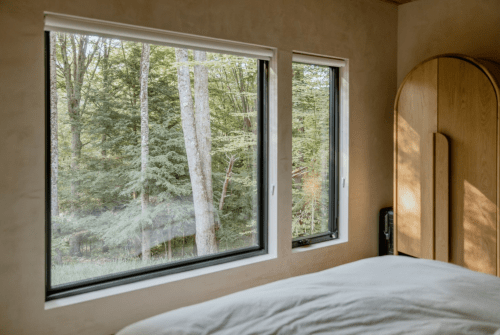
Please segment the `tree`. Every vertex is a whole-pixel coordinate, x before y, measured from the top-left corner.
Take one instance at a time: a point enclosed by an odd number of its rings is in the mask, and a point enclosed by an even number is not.
[[[328,198],[329,126],[329,72],[327,68],[312,65],[293,63],[293,93],[292,162],[293,212],[292,231],[294,237],[322,232],[328,229]]]
[[[59,167],[58,158],[58,112],[57,105],[58,101],[57,86],[57,68],[56,70],[57,63],[56,61],[57,57],[56,52],[57,38],[56,33],[50,31],[50,93],[51,97],[50,106],[50,120],[51,142],[51,215],[53,219],[59,215],[58,192],[58,165]]]
[[[141,85],[140,98],[141,130],[141,182],[142,186],[141,195],[141,207],[143,216],[142,221],[142,260],[146,261],[150,259],[150,251],[151,247],[150,243],[151,235],[151,229],[149,223],[147,223],[145,217],[147,213],[149,202],[149,191],[147,174],[149,154],[149,124],[148,101],[148,82],[150,49],[149,44],[143,43],[142,46],[142,50],[140,70],[140,81]]]
[[[102,75],[103,77],[103,85],[101,91],[101,95],[102,111],[105,117],[109,117],[110,113],[110,98],[111,100],[110,93],[110,63],[109,59],[111,47],[109,39],[105,39],[103,42]],[[101,153],[102,157],[106,157],[107,153],[107,148],[106,144],[107,134],[111,125],[107,122],[102,127],[101,125],[102,130],[101,139]]]
[[[188,54],[186,49],[176,49],[176,57],[178,64],[178,86],[180,103],[182,126],[184,134],[185,146],[187,156],[193,195],[193,202],[195,211],[196,229],[196,243],[198,256],[210,254],[217,252],[217,247],[213,214],[213,196],[208,194],[207,185],[207,179],[204,174],[203,167],[208,165],[208,162],[203,163],[203,157],[206,157],[200,151],[200,141],[206,141],[206,136],[211,135],[206,133],[206,129],[202,126],[200,130],[196,129],[197,124],[195,120],[191,90],[189,66],[181,63],[188,63]],[[195,93],[202,94],[204,90],[208,91],[208,88],[204,88],[207,82],[202,78],[198,78],[199,84]],[[204,108],[203,97],[198,95],[198,101],[200,101],[200,110]],[[206,113],[206,110],[202,110],[201,113]],[[197,71],[199,76],[202,71]],[[204,57],[199,55],[200,58]]]
[[[212,142],[213,147],[212,154],[214,173],[214,185],[218,185],[214,191],[214,196],[220,197],[218,215],[218,220],[221,225],[217,233],[218,239],[227,241],[227,237],[235,243],[242,241],[244,236],[250,236],[252,243],[256,243],[257,221],[256,213],[257,199],[256,193],[257,185],[256,181],[257,111],[256,105],[257,93],[257,64],[255,60],[241,57],[219,54],[210,54],[211,69],[209,78],[210,92],[210,106],[212,110],[212,129],[213,133]],[[231,157],[238,159],[232,163]],[[231,232],[238,232],[234,237]]]
[[[222,192],[219,204],[219,211],[223,210],[225,198],[226,198],[227,190],[232,173],[232,171],[234,164],[237,159],[238,158],[234,155],[230,156],[232,157],[228,157],[229,159],[228,166],[226,170],[226,176],[223,185]]]
[[[196,132],[200,157],[205,183],[206,194],[207,194],[209,204],[213,204],[209,208],[210,212],[209,217],[209,225],[214,226],[212,176],[211,141],[210,112],[209,106],[208,83],[208,68],[203,64],[207,59],[205,51],[198,51],[194,50],[194,61],[197,63],[194,67],[194,79],[195,99],[196,115],[195,113],[196,128]]]
[[[57,106],[58,102],[57,83],[57,52],[56,48],[57,42],[57,36],[55,32],[50,32],[50,93],[51,97],[50,106],[50,127],[51,145],[50,149],[51,153],[51,210],[51,218],[53,231],[59,230],[59,224],[56,220],[59,215],[58,188],[58,169],[59,165],[58,134],[58,110]],[[55,264],[62,264],[62,253],[59,247],[54,248],[56,255]]]
[[[66,34],[59,34],[60,44],[60,49],[63,62],[62,69],[65,79],[66,85],[67,103],[68,113],[70,117],[71,129],[71,150],[72,154],[71,161],[71,169],[74,174],[71,183],[72,206],[73,212],[75,209],[75,205],[78,198],[77,190],[78,184],[76,173],[78,169],[78,162],[80,158],[83,145],[81,140],[82,124],[82,117],[86,104],[87,100],[84,98],[84,106],[81,105],[84,81],[85,76],[99,48],[99,39],[91,44],[89,36],[84,35]],[[92,46],[92,50],[88,51],[89,42]],[[96,63],[92,78],[97,68]]]
[[[62,266],[68,261],[86,263],[81,258],[125,261],[132,267],[142,267],[136,261],[138,256],[145,261],[165,257],[169,261],[216,253],[220,244],[221,250],[230,250],[251,245],[256,242],[250,238],[256,230],[256,149],[257,112],[254,102],[257,96],[257,64],[255,60],[229,55],[181,50],[162,46],[67,34],[57,39],[58,111],[58,197],[60,214],[58,220],[61,230],[52,235],[53,258],[58,247],[64,254]],[[88,65],[83,75],[76,75],[81,54]],[[75,87],[81,92],[76,114],[69,101],[74,101]],[[146,58],[145,47],[151,48]]]

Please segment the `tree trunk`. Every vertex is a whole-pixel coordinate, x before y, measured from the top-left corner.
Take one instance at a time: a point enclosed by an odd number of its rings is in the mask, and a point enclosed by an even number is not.
[[[194,66],[194,78],[195,100],[196,112],[195,116],[196,126],[196,132],[203,174],[205,179],[206,190],[209,202],[213,204],[212,174],[211,153],[211,139],[210,116],[208,89],[208,68],[204,65],[199,64]],[[197,62],[206,62],[206,51],[194,51],[194,60]],[[213,206],[212,207],[212,213],[209,217],[213,218]]]
[[[106,119],[106,122],[103,126],[103,132],[101,136],[101,156],[105,158],[107,154],[106,145],[107,136],[106,135],[108,130],[109,124],[108,118],[110,114],[110,84],[109,73],[110,69],[109,58],[110,48],[111,48],[109,39],[105,39],[103,42],[103,57],[102,61],[103,65],[102,67],[103,79],[103,85],[101,98],[102,100],[102,111]]]
[[[166,224],[167,226],[167,244],[168,248],[166,251],[168,261],[172,261],[172,226],[174,219],[173,221],[171,214],[170,205],[171,204],[167,203],[167,214],[168,220]]]
[[[233,154],[230,158],[226,172],[226,175],[225,180],[223,186],[221,197],[219,205],[220,212],[223,208],[228,186],[232,173],[233,165],[237,158]]]
[[[198,253],[196,241],[196,233],[193,239],[193,253],[194,255],[198,255]]]
[[[328,180],[334,180],[334,176],[329,176],[329,153],[328,148],[325,144],[325,150],[320,154],[321,160],[321,172],[320,176],[321,176],[320,182],[321,190],[324,186],[327,191],[330,186],[325,182]],[[322,219],[327,222],[328,220],[328,206],[329,206],[328,202],[321,201],[321,191],[318,199],[320,208],[320,220]]]
[[[235,66],[232,70],[236,83],[238,87],[241,102],[242,106],[242,112],[245,113],[244,120],[244,127],[246,130],[254,132],[256,135],[256,130],[257,129],[253,130],[252,124],[249,116],[251,112],[247,97],[246,95],[247,91],[244,84],[244,78],[241,67],[236,68]]]
[[[55,264],[60,265],[62,264],[62,253],[60,249],[58,247],[56,250]]]
[[[211,145],[211,128],[208,87],[208,70],[206,66],[202,64],[207,60],[206,52],[194,50],[194,59],[198,64],[194,66],[194,76],[195,104],[196,112],[195,117],[197,138],[203,174],[205,179],[205,188],[207,193],[210,213],[209,216],[209,225],[214,227],[214,231],[218,230],[214,217],[212,174]],[[216,243],[215,247],[216,253],[218,250],[218,244]]]
[[[107,154],[107,150],[105,149],[106,145],[106,134],[102,134],[101,139],[101,155],[104,159],[105,158]]]
[[[81,257],[82,255],[81,250],[81,246],[83,239],[83,232],[79,232],[79,233],[74,234],[70,237],[69,242],[69,252],[70,256],[76,256]]]
[[[142,47],[141,63],[140,68],[140,80],[141,84],[140,99],[141,129],[141,182],[142,186],[141,195],[141,208],[143,216],[142,231],[142,260],[147,261],[151,259],[150,251],[151,227],[145,223],[145,217],[149,203],[149,187],[146,173],[148,168],[149,150],[149,124],[148,101],[148,86],[149,60],[150,48],[149,44],[143,44]]]
[[[51,104],[50,108],[51,152],[51,215],[53,219],[59,215],[58,200],[58,111],[57,107],[58,99],[57,89],[56,54],[56,46],[57,42],[56,33],[52,32],[50,34],[50,88]]]
[[[172,228],[170,224],[167,229],[168,235],[168,254],[167,252],[168,260],[171,261],[172,259]]]
[[[185,240],[185,236],[184,227],[183,229],[182,244],[181,255],[183,259],[184,257],[184,250]]]
[[[311,201],[311,213],[312,211],[311,220],[311,234],[313,234],[314,230],[314,225],[315,209],[315,201],[313,201],[315,200]]]
[[[213,195],[208,195],[207,184],[207,178],[205,178],[204,167],[208,165],[208,161],[204,166],[202,157],[207,153],[201,153],[197,136],[197,132],[191,92],[189,67],[181,64],[178,68],[178,86],[180,102],[182,126],[184,135],[187,158],[192,187],[196,226],[196,237],[197,255],[201,256],[217,252],[217,247],[213,214]],[[176,49],[176,58],[178,63],[186,63],[188,60],[187,49]],[[200,84],[200,95],[204,89],[201,86],[208,82],[202,79],[194,79]],[[203,96],[199,98],[200,109],[204,108]],[[199,130],[200,136],[207,136],[206,129]],[[207,139],[202,139],[206,145]],[[206,110],[201,111],[206,114]]]
[[[168,244],[164,242],[168,239],[165,239],[164,233],[162,231],[162,235],[164,240],[163,245],[164,243],[164,249],[165,255],[168,255],[167,245]]]

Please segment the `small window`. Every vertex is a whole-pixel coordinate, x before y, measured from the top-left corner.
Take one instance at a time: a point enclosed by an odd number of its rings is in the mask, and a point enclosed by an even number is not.
[[[267,71],[268,61],[254,57],[177,47],[81,33],[46,32],[47,152],[47,300],[63,297],[107,287],[266,253],[266,240]]]
[[[305,56],[306,60],[294,56],[293,68],[292,153],[292,246],[296,247],[308,245],[338,238],[338,225],[339,153],[339,68],[334,66],[320,65],[308,62],[311,57]]]

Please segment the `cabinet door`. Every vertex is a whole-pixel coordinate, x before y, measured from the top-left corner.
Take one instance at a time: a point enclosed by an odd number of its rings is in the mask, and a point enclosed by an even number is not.
[[[471,63],[454,58],[439,58],[438,99],[438,131],[448,136],[450,151],[450,261],[473,270],[496,275],[497,215],[497,115],[497,98],[493,87],[488,78],[481,70]]]
[[[396,153],[396,222],[397,226],[396,235],[396,245],[398,252],[417,257],[433,259],[433,203],[432,162],[431,158],[433,153],[432,141],[429,141],[430,136],[437,131],[437,58],[423,64],[412,71],[401,90],[397,108]]]

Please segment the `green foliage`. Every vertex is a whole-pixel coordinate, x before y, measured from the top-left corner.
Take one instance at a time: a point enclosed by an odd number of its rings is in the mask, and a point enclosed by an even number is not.
[[[310,235],[328,230],[328,176],[329,144],[329,68],[320,66],[294,63],[293,68],[292,157],[293,184],[292,227],[292,237]]]
[[[90,42],[99,48],[83,77],[79,118],[70,117],[68,110],[68,87],[63,71],[58,70],[58,117],[59,157],[58,192],[60,216],[53,219],[52,253],[53,263],[53,285],[130,269],[145,265],[137,263],[141,252],[141,229],[151,229],[152,262],[166,262],[167,244],[171,246],[174,259],[193,258],[195,225],[192,192],[181,121],[177,80],[177,66],[174,48],[152,45],[148,86],[149,114],[149,165],[146,174],[150,201],[147,210],[142,210],[140,202],[141,193],[140,75],[141,43],[91,37]],[[218,225],[217,236],[221,251],[253,245],[256,232],[256,142],[257,120],[256,100],[257,82],[257,60],[209,52],[207,59],[212,140],[212,169],[214,208]],[[223,208],[218,209],[229,158],[232,154],[236,157]],[[72,143],[74,127],[79,128],[82,145],[81,153],[76,155]],[[63,63],[62,49],[57,47],[57,63]],[[71,61],[74,49],[69,43],[66,57]],[[193,76],[194,61],[191,52],[189,65]]]
[[[52,285],[54,286],[71,282],[94,278],[117,273],[138,269],[143,267],[159,265],[166,261],[162,258],[158,258],[147,262],[143,262],[139,260],[128,260],[114,259],[116,260],[101,259],[96,261],[84,260],[77,262],[61,265],[54,265],[51,272],[52,276]],[[177,258],[172,261],[178,260]]]

